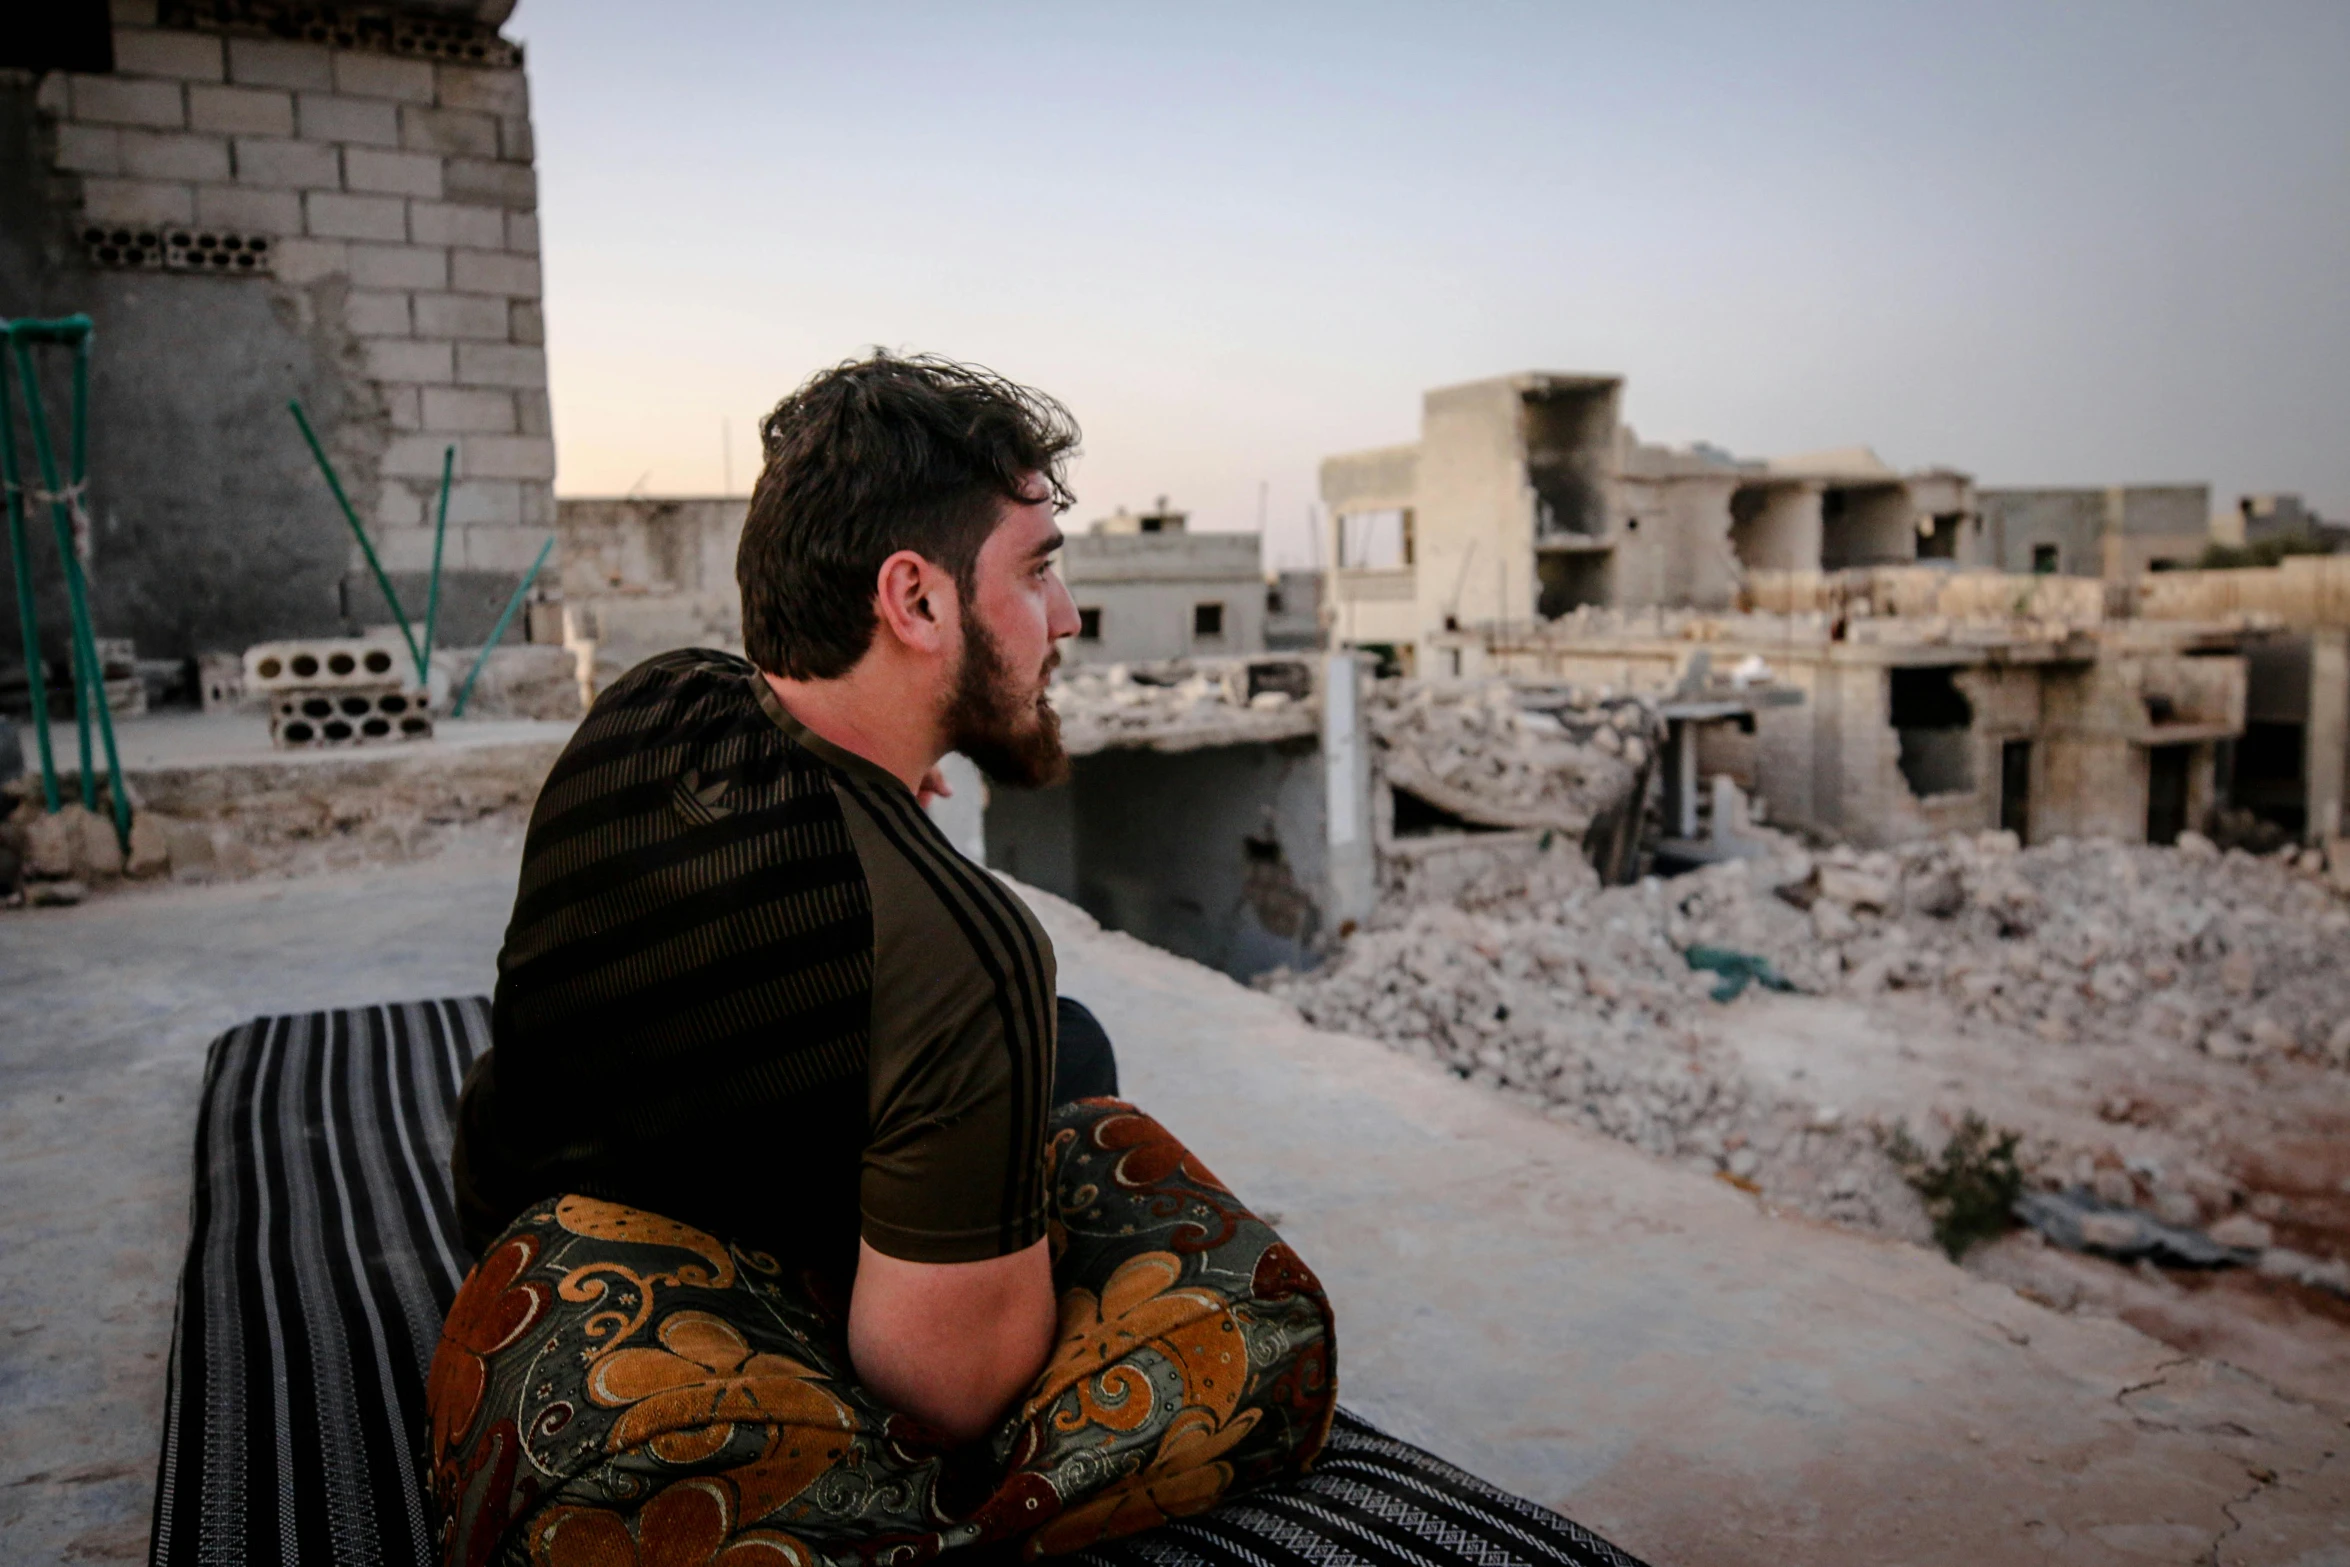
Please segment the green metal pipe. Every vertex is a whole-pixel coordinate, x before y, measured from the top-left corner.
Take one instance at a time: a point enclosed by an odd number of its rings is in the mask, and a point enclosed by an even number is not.
[[[452,706],[451,717],[461,717],[478,676],[524,601],[525,596],[542,568],[556,541],[551,534],[504,609],[458,692]]]
[[[17,462],[15,427],[9,388],[12,373],[10,353],[0,351],[0,485],[5,485],[5,512],[46,811],[55,814],[62,805],[50,734],[47,690],[40,656],[35,593]],[[0,345],[13,343],[13,324],[0,321]]]
[[[349,526],[357,539],[367,563],[394,614],[414,665],[422,672],[425,663],[412,626],[364,528],[299,401],[294,399],[288,405]]]
[[[440,596],[443,548],[456,447],[452,444],[445,448],[443,470],[439,492],[422,661],[419,668],[419,684],[429,690],[429,663],[435,647],[438,605]]]
[[[64,567],[76,652],[86,671],[77,688],[86,690],[102,737],[112,793],[113,814],[119,846],[128,853],[131,814],[88,606],[87,589],[73,543],[71,511],[65,499],[40,397],[25,338],[20,334],[12,334],[19,377],[27,389],[27,416],[45,488],[50,492],[52,519]],[[84,802],[95,808],[94,783],[86,754],[83,775]],[[87,317],[77,318],[86,337],[89,328]]]

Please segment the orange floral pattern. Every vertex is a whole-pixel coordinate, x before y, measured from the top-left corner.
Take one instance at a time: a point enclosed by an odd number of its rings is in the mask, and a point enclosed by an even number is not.
[[[850,1372],[840,1312],[766,1258],[662,1217],[575,1195],[540,1204],[509,1229],[459,1293],[435,1364],[431,1391],[433,1474],[448,1567],[523,1560],[545,1567],[908,1567],[962,1546],[1014,1540],[1027,1558],[1075,1551],[1207,1509],[1232,1492],[1299,1472],[1322,1446],[1335,1406],[1330,1309],[1309,1268],[1155,1121],[1119,1101],[1094,1100],[1057,1111],[1051,1140],[1060,1337],[1044,1372],[987,1443],[949,1452],[865,1392]]]

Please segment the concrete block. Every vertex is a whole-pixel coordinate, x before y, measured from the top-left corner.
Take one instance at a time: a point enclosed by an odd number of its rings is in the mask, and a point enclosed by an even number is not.
[[[121,157],[121,131],[116,128],[64,122],[57,126],[56,165],[61,170],[83,174],[117,175],[123,172]]]
[[[291,89],[330,89],[333,84],[332,57],[329,48],[313,43],[243,38],[227,39],[228,77],[235,83]]]
[[[153,179],[226,182],[232,177],[228,142],[224,137],[176,132],[126,130],[121,133],[122,172],[130,176]]]
[[[288,139],[240,137],[233,144],[235,176],[240,183],[282,189],[339,189],[341,182],[339,154],[334,146]]]
[[[518,301],[513,302],[510,314],[510,339],[517,344],[530,345],[544,345],[545,337],[543,308],[537,301]]]
[[[351,195],[312,190],[305,195],[307,232],[322,237],[397,242],[407,238],[405,202],[396,197]]]
[[[540,265],[535,257],[516,255],[499,250],[471,250],[459,248],[451,254],[452,287],[461,291],[536,299],[541,291]]]
[[[408,149],[447,155],[494,157],[500,156],[500,121],[490,114],[458,109],[442,109],[412,105],[403,107],[400,113],[402,145]]]
[[[297,97],[297,117],[300,137],[311,140],[397,148],[400,142],[397,104],[390,102],[342,97],[338,95],[304,92]]]
[[[533,161],[535,154],[535,139],[531,123],[526,117],[508,116],[498,120],[499,146],[498,155],[506,160],[527,163]]]
[[[378,385],[377,389],[392,429],[399,431],[416,431],[424,429],[420,386]]]
[[[474,526],[465,530],[465,563],[468,569],[513,573],[517,578],[528,569],[545,543],[546,532],[538,528]]]
[[[126,179],[90,177],[83,181],[84,214],[90,219],[102,223],[137,224],[189,223],[193,221],[193,189],[191,185]]]
[[[446,161],[443,182],[446,193],[452,200],[473,200],[521,210],[536,209],[535,173],[530,166],[496,161],[453,157]]]
[[[351,247],[344,242],[295,237],[280,240],[275,248],[274,274],[281,281],[298,285],[310,284],[327,278],[347,275],[351,269]],[[289,196],[296,205],[297,222],[299,196]]]
[[[468,477],[552,480],[555,470],[555,454],[551,439],[539,436],[501,435],[466,436],[461,443],[461,462]]]
[[[528,112],[527,86],[522,71],[442,65],[437,68],[437,100],[441,107],[479,110],[499,115],[526,116]]]
[[[34,94],[34,105],[38,113],[55,118],[63,118],[70,114],[70,78],[62,72],[48,72],[39,77]]]
[[[539,220],[536,213],[509,212],[506,219],[506,248],[517,253],[537,255],[540,251]]]
[[[433,387],[425,389],[421,398],[422,428],[436,432],[501,435],[517,432],[517,394],[507,390]]]
[[[505,299],[471,294],[421,293],[415,297],[416,330],[423,335],[453,339],[505,343],[508,339],[508,313]]]
[[[247,692],[285,693],[303,691],[378,688],[399,683],[407,650],[396,634],[389,637],[291,639],[259,643],[246,649],[243,656],[244,687]]]
[[[543,533],[554,527],[557,519],[557,510],[551,485],[542,483],[526,483],[519,486],[518,507],[520,524]]]
[[[116,74],[125,76],[163,78],[187,81],[220,82],[226,74],[222,39],[216,35],[187,31],[116,27],[113,36]]]
[[[355,50],[337,52],[333,57],[334,82],[337,92],[358,97],[391,99],[402,102],[429,105],[435,100],[434,68],[430,62]]]
[[[405,478],[437,481],[441,472],[444,453],[449,443],[444,436],[420,433],[396,435],[383,448],[378,464],[378,472],[386,478]],[[461,446],[458,471],[468,473],[467,460]]]
[[[74,75],[71,79],[71,113],[74,118],[86,122],[170,129],[183,128],[186,120],[183,85],[176,81],[146,80],[106,76]]]
[[[526,487],[518,481],[468,478],[452,484],[448,521],[452,529],[475,525],[516,527],[524,523],[523,493]]]
[[[430,573],[435,532],[428,521],[424,526],[385,527],[370,531],[381,563],[387,573]]]
[[[416,201],[411,203],[409,214],[410,236],[416,243],[423,244],[494,248],[502,242],[505,213],[495,206],[459,205],[433,201]]]
[[[444,341],[386,338],[365,340],[362,344],[363,362],[368,376],[378,381],[429,384],[447,383],[453,376],[452,345]]]
[[[442,160],[436,155],[353,147],[343,153],[344,183],[347,190],[437,199],[442,187]]]
[[[124,873],[137,880],[162,875],[169,869],[169,843],[160,820],[150,815],[141,813],[133,816],[129,837],[129,851],[125,858]]]
[[[360,244],[349,247],[348,268],[354,285],[379,288],[440,289],[448,285],[448,253],[444,249],[415,245]]]
[[[518,433],[551,437],[551,405],[545,390],[515,392]]]
[[[291,138],[294,132],[293,98],[288,91],[220,85],[192,85],[188,90],[189,126],[195,130],[227,134]]]
[[[409,295],[403,292],[354,289],[348,294],[345,304],[345,325],[356,335],[372,337],[403,337],[412,335],[414,328]]]
[[[317,749],[430,739],[433,723],[430,694],[404,682],[369,689],[337,688],[283,690],[272,697],[271,730],[273,743],[283,749]]]
[[[426,527],[429,521],[428,506],[437,491],[437,474],[430,482],[390,479],[379,483],[374,503],[366,512],[372,537],[378,534]],[[385,390],[415,394],[421,389],[410,387],[390,387]],[[363,569],[354,549],[353,570]],[[397,569],[387,563],[386,571]]]
[[[157,25],[159,7],[156,0],[110,0],[108,7],[110,21],[114,27],[151,27]]]
[[[196,191],[196,221],[202,225],[242,232],[275,235],[299,234],[302,224],[301,200],[297,192],[226,185],[199,185]],[[285,277],[285,262],[282,250],[277,259],[277,275]]]
[[[465,343],[458,345],[456,380],[463,385],[529,388],[545,387],[547,378],[545,355],[542,348],[507,344]]]

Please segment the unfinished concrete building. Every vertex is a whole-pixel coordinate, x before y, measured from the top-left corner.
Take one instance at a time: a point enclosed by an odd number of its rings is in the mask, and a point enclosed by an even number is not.
[[[1979,493],[1982,517],[1990,542],[1990,564],[2012,574],[2059,574],[2127,581],[2146,571],[2193,568],[2211,541],[2209,488],[2205,484],[2084,487],[1984,488]]]
[[[1328,513],[1333,635],[1356,646],[1392,646],[1429,674],[1432,637],[1464,627],[1544,622],[1582,607],[1729,607],[1750,573],[1827,571],[1937,559],[1970,566],[1988,558],[1970,479],[1950,469],[1901,474],[1860,448],[1773,461],[1746,461],[1704,444],[1676,450],[1641,443],[1621,418],[1621,377],[1526,372],[1427,392],[1418,443],[1332,457],[1322,467],[1321,492]]]
[[[512,0],[384,0],[364,6],[116,0],[110,32],[101,21],[78,47],[58,28],[56,50],[0,72],[0,315],[89,315],[95,322],[87,567],[99,635],[132,639],[143,656],[182,659],[268,639],[352,631],[390,618],[285,405],[304,403],[401,591],[422,604],[444,448],[457,447],[440,623],[452,642],[481,640],[555,522],[532,131],[521,49],[498,33]],[[16,646],[15,606],[0,603],[0,646]],[[65,626],[62,608],[44,603],[42,625]]]

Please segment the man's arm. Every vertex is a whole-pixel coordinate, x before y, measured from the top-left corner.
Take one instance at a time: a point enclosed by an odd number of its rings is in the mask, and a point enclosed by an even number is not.
[[[896,1259],[862,1241],[849,1314],[849,1353],[861,1381],[890,1406],[931,1424],[960,1444],[985,1434],[1044,1367],[1057,1335],[1057,1308],[1046,1239],[1010,1255],[977,1262],[933,1264]]]

